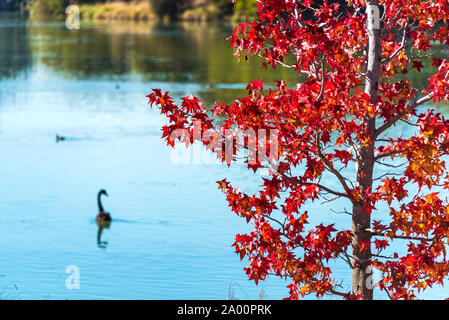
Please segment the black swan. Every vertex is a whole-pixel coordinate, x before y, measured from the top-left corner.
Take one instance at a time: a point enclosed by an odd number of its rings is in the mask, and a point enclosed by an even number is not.
[[[108,222],[112,221],[111,220],[111,217],[109,213],[104,211],[101,201],[101,195],[103,195],[108,196],[107,192],[103,189],[101,190],[100,190],[97,196],[99,212],[96,218],[97,223]]]

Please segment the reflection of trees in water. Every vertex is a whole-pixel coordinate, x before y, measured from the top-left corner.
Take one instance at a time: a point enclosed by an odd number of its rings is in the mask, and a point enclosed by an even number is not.
[[[57,71],[62,71],[68,75],[80,78],[101,77],[119,77],[131,74],[139,77],[143,80],[174,81],[179,82],[188,81],[213,85],[221,83],[245,83],[262,75],[270,80],[276,80],[281,78],[285,71],[281,70],[274,72],[275,76],[271,70],[260,72],[260,68],[247,66],[245,62],[238,63],[232,52],[226,37],[231,34],[232,29],[218,26],[195,24],[165,25],[131,23],[111,24],[81,26],[80,30],[68,30],[62,26],[33,26],[28,29],[34,40],[33,47],[38,53],[39,61]]]
[[[14,19],[14,16],[6,15],[2,13],[1,20],[2,24],[0,27],[0,78],[16,78],[20,73],[28,71],[31,65],[31,57],[27,32],[24,22],[23,24]]]
[[[156,32],[152,32],[153,28],[152,24],[129,24],[100,25],[83,27],[79,30],[73,30],[69,31],[62,26],[58,27],[52,26],[34,26],[29,29],[36,42],[32,49],[38,51],[39,61],[57,71],[61,71],[69,76],[82,79],[100,77],[118,78],[132,74],[139,76],[145,80],[157,80],[178,81],[187,79],[185,72],[189,67],[189,61],[181,56],[176,60],[176,49],[188,46],[184,39],[173,36],[173,30],[160,28]]]
[[[26,3],[26,0],[0,0],[0,10],[17,10],[21,7],[20,6]]]
[[[435,45],[436,50],[435,54],[431,57],[425,55],[426,57],[421,59],[417,57],[416,59],[423,62],[424,68],[419,72],[415,69],[411,69],[409,66],[409,73],[403,75],[399,74],[395,77],[394,81],[401,80],[409,80],[412,86],[416,88],[428,88],[429,84],[429,78],[434,75],[437,70],[435,66],[432,66],[433,61],[432,58],[438,58],[445,59],[448,55],[448,50],[445,46],[441,45]],[[420,56],[417,53],[416,55],[418,57]]]
[[[82,23],[80,30],[67,30],[63,24],[31,25],[28,29],[32,42],[32,49],[41,63],[65,74],[70,77],[81,79],[101,77],[124,80],[190,82],[202,84],[206,87],[204,96],[210,101],[221,98],[218,93],[225,93],[225,100],[233,95],[229,89],[224,92],[219,86],[225,84],[241,84],[243,89],[247,83],[258,78],[264,79],[265,86],[272,86],[274,81],[283,79],[289,86],[293,86],[298,82],[299,78],[295,70],[279,67],[274,70],[270,67],[266,70],[260,68],[261,58],[251,57],[249,66],[245,61],[238,62],[226,39],[232,32],[232,27],[219,25],[183,22],[178,24],[134,23]],[[411,72],[411,81],[414,86],[427,86],[425,75]],[[429,63],[424,63],[431,72],[431,58]],[[1,36],[14,38],[11,34],[3,33]],[[19,40],[10,40],[18,45]]]
[[[102,76],[110,74],[119,75],[126,74],[129,70],[129,62],[126,56],[126,51],[121,48],[116,48],[117,45],[122,45],[121,41],[122,35],[116,35],[117,38],[113,38],[111,34],[103,33],[93,29],[67,30],[63,24],[57,25],[40,25],[30,24],[29,29],[29,33],[33,40],[32,48],[40,62],[56,71],[62,71],[68,76],[83,79],[98,76]]]

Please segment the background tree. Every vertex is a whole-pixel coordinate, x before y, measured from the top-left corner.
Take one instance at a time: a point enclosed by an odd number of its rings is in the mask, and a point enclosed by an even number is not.
[[[337,1],[312,1],[263,0],[258,2],[258,20],[236,26],[230,40],[239,58],[256,55],[264,58],[263,66],[282,66],[298,73],[299,83],[286,85],[282,80],[277,82],[274,89],[264,89],[263,80],[252,81],[247,87],[249,95],[229,105],[218,102],[211,108],[206,108],[196,97],[186,96],[178,106],[166,92],[156,89],[148,96],[151,105],[157,104],[170,122],[163,129],[163,136],[172,147],[174,134],[180,128],[184,134],[175,136],[189,145],[198,139],[229,165],[229,160],[222,156],[229,129],[278,131],[278,161],[271,161],[273,157],[248,162],[248,168],[255,171],[271,167],[271,175],[263,180],[260,191],[255,194],[245,194],[225,180],[218,182],[232,210],[254,226],[251,233],[236,236],[234,247],[242,259],[246,257],[249,261],[246,272],[256,283],[270,274],[289,280],[289,298],[294,299],[313,293],[319,296],[334,294],[350,299],[373,299],[372,267],[381,271],[381,279],[376,285],[392,299],[413,299],[421,291],[435,284],[442,284],[449,271],[446,249],[449,229],[449,207],[444,192],[449,186],[449,177],[445,162],[449,149],[449,121],[433,109],[424,107],[427,102],[447,101],[449,94],[447,48],[449,37],[447,22],[449,11],[448,0],[421,1],[417,0],[347,0],[347,8],[342,8]],[[333,223],[314,225],[311,221],[315,213],[305,211],[304,204],[319,200],[326,202],[346,203],[353,209],[340,211],[347,214],[351,222],[346,228]],[[424,59],[432,59],[433,73],[423,88],[413,88],[407,78],[408,72],[421,72]],[[345,262],[352,273],[352,288],[345,287],[331,268],[336,260]],[[234,158],[241,149],[251,150],[249,138],[243,144],[232,138]],[[218,139],[203,139],[194,131],[216,130]],[[326,220],[332,222],[334,213],[330,211]],[[402,130],[390,130],[395,126],[401,126]]]
[[[167,15],[175,18],[178,13],[178,9],[187,1],[173,0],[149,0],[152,7],[155,13],[156,14],[161,17],[164,15]]]
[[[246,0],[239,1],[235,3],[234,10],[234,16],[241,17],[253,17],[258,14],[257,13],[257,8],[256,1]]]

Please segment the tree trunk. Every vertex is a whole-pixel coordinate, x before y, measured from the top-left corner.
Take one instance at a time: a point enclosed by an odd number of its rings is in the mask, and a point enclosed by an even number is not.
[[[371,300],[373,297],[373,292],[371,264],[371,251],[370,246],[361,251],[361,244],[364,242],[369,242],[371,238],[369,231],[371,223],[370,213],[363,209],[364,203],[363,199],[353,206],[352,227],[352,231],[354,235],[352,244],[354,261],[353,278],[353,293],[360,296],[364,300]],[[373,106],[377,102],[379,83],[381,72],[381,32],[379,26],[379,0],[366,0],[368,20],[368,33],[369,39],[365,88],[365,93],[370,94],[370,102]],[[373,182],[374,155],[375,141],[374,135],[376,122],[374,118],[366,117],[365,121],[370,135],[372,137],[371,142],[368,146],[360,146],[359,151],[359,158],[357,162],[357,186],[361,187],[362,191],[371,190]]]

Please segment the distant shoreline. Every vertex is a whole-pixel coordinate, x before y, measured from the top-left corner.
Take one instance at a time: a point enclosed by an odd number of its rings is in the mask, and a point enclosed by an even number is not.
[[[172,19],[167,15],[159,17],[153,12],[151,7],[148,2],[141,1],[133,2],[126,2],[118,1],[118,2],[87,4],[79,5],[81,18],[83,19],[96,20],[123,20],[146,21],[155,21],[162,20],[169,21]],[[243,21],[253,18],[245,15],[235,13],[232,15],[222,15],[220,11],[213,5],[211,5],[188,9],[181,13],[176,20],[183,21],[201,22],[216,21]]]
[[[185,9],[174,17],[167,14],[156,14],[154,9],[148,0],[137,0],[128,2],[120,1],[74,4],[79,7],[79,12],[81,20],[119,21],[117,20],[132,21],[192,21],[197,22],[220,21],[227,21],[238,22],[252,19],[252,17],[239,10],[229,13],[225,13],[216,5],[212,3],[207,3],[203,5]],[[32,20],[44,20],[49,17],[62,19],[66,16],[65,12],[67,0],[35,0],[33,4],[27,7],[27,11],[29,11],[29,15]]]
[[[148,2],[130,2],[128,3],[120,1],[118,2],[87,4],[78,5],[80,9],[80,18],[86,20],[126,20],[143,21],[158,20],[157,15],[152,10]]]

